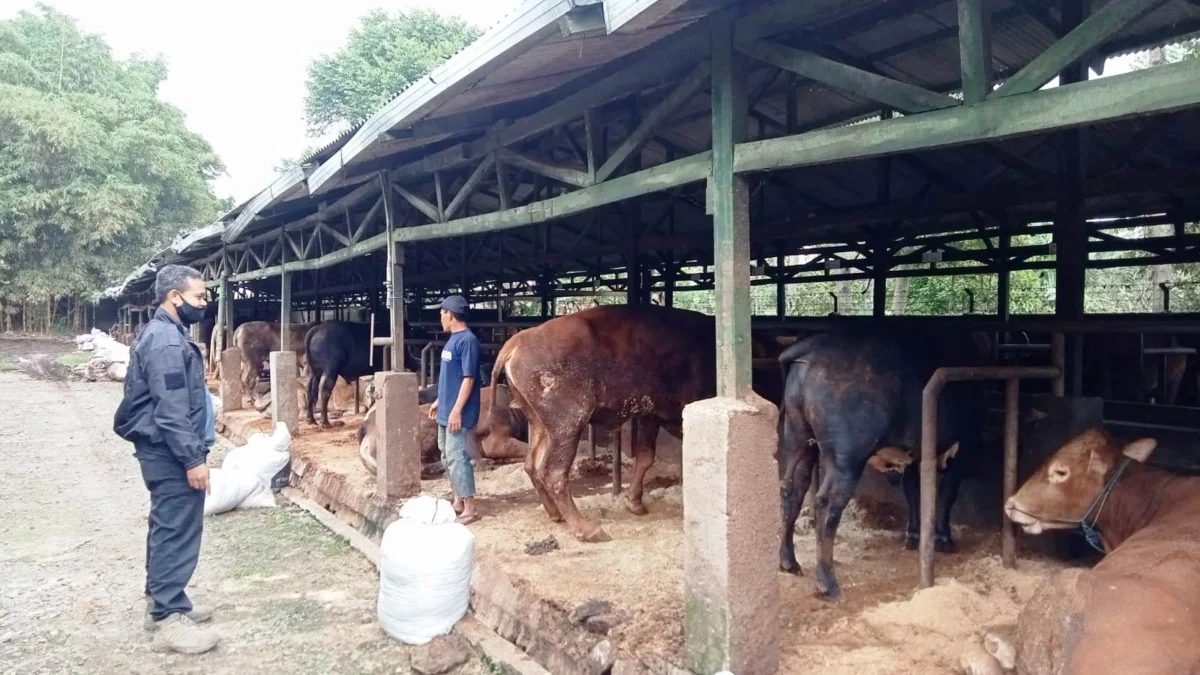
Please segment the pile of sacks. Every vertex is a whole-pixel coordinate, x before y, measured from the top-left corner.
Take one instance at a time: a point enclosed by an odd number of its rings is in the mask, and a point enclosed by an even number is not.
[[[130,358],[129,347],[118,342],[101,330],[94,328],[89,334],[79,335],[75,339],[79,351],[92,352],[88,362],[73,369],[76,375],[91,382],[106,380],[121,382],[125,379]]]
[[[205,499],[204,512],[205,516],[219,514],[236,509],[271,508],[277,506],[271,487],[273,478],[288,465],[290,459],[291,437],[286,425],[277,424],[272,435],[257,433],[251,435],[246,444],[230,451],[224,460],[221,467],[210,470],[210,489]]]

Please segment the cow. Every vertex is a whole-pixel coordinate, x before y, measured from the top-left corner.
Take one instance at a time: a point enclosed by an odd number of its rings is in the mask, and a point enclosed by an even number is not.
[[[280,323],[261,321],[249,321],[238,326],[233,333],[233,345],[241,351],[242,365],[240,376],[246,392],[252,392],[260,370],[268,365],[270,353],[281,349]],[[305,352],[305,335],[314,324],[290,324],[290,340],[288,348],[297,354],[298,375],[304,371],[307,360]]]
[[[1144,464],[1156,447],[1155,439],[1143,438],[1122,446],[1098,427],[1069,438],[1021,487],[1005,504],[1006,517],[1030,534],[1081,527],[1107,555],[1092,569],[1066,569],[1045,580],[1019,614],[1015,642],[1018,672],[1033,675],[1065,673],[1112,673],[1167,674],[1200,672],[1200,527],[1200,477],[1180,477]]]
[[[310,424],[317,424],[314,414],[314,407],[320,404],[322,415],[320,427],[331,428],[328,417],[328,399],[339,376],[349,383],[382,368],[379,358],[371,365],[370,324],[342,322],[324,322],[308,329],[304,339],[304,348],[310,372],[307,405],[307,419]]]
[[[501,386],[497,388],[485,387],[480,390],[481,415],[477,425],[471,429],[471,437],[467,447],[472,451],[473,459],[503,460],[524,459],[528,451],[528,429],[523,417],[509,408],[507,387]],[[436,397],[436,387],[428,387],[420,390],[419,395],[433,389],[432,400],[419,400],[419,418],[417,440],[424,469],[423,477],[435,473],[435,467],[440,460],[440,452],[437,445],[438,427],[437,422],[429,417],[430,404]],[[377,408],[373,407],[364,418],[357,435],[361,459],[364,465],[373,475],[376,471],[376,454],[378,443],[376,418]],[[498,408],[504,417],[504,423],[494,426],[498,433],[493,434],[490,422],[492,396],[498,392],[503,397]]]
[[[831,601],[843,597],[833,569],[833,547],[840,519],[867,465],[901,476],[910,513],[904,547],[916,548],[919,529],[919,471],[914,457],[920,456],[922,392],[936,367],[973,364],[986,352],[982,344],[931,335],[885,335],[862,331],[833,331],[801,339],[777,357],[786,380],[778,427],[777,459],[780,481],[783,529],[780,551],[780,569],[794,574],[802,573],[794,555],[794,525],[820,459],[820,480],[815,502],[818,557],[816,580],[821,591]],[[940,513],[936,525],[935,547],[940,552],[954,551],[949,519],[960,485],[976,456],[987,403],[979,383],[949,383],[938,407],[938,450],[941,472],[938,495]]]
[[[633,417],[639,420],[633,440],[635,467],[627,497],[627,507],[636,515],[648,512],[642,502],[644,477],[654,460],[656,440],[660,427],[682,438],[682,411],[686,404],[715,395],[715,326],[712,318],[696,312],[652,305],[599,306],[556,318],[516,334],[502,346],[492,371],[492,385],[507,383],[513,406],[528,420],[530,445],[524,466],[549,516],[555,522],[565,521],[573,535],[585,542],[608,541],[609,537],[599,525],[586,519],[578,510],[570,493],[569,476],[581,435],[589,423],[611,431]],[[503,424],[501,396],[492,397],[491,434],[513,435],[497,426]]]

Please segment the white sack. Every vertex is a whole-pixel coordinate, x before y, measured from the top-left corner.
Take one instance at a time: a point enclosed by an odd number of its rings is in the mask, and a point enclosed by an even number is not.
[[[468,528],[454,521],[453,508],[448,501],[422,497],[410,501],[405,507],[417,502],[386,529],[380,547],[380,587],[377,610],[381,627],[392,638],[408,644],[423,644],[438,636],[446,635],[465,614],[468,607],[475,538]],[[448,513],[451,521],[445,523],[443,513]]]
[[[291,438],[286,426],[278,423],[274,433],[269,437],[260,433],[252,434],[247,443],[229,452],[223,463],[224,468],[248,471],[258,477],[268,487],[275,476],[287,465],[290,458],[290,450]]]
[[[210,478],[210,489],[205,498],[204,509],[204,516],[217,514],[233,510],[243,503],[249,497],[264,486],[256,475],[249,472],[224,468],[215,468],[209,470]]]
[[[123,382],[127,375],[127,371],[128,367],[127,363],[119,362],[112,362],[106,370],[106,375],[108,379],[118,382]]]
[[[215,395],[210,392],[212,399],[214,419],[221,414],[223,410],[223,406],[221,398]]]
[[[260,482],[257,490],[253,492],[240,503],[237,508],[242,509],[269,508],[274,508],[277,506],[275,496],[269,485]]]

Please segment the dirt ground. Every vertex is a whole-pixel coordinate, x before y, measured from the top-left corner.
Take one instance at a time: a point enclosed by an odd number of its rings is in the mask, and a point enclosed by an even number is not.
[[[0,372],[0,406],[7,414],[0,431],[0,641],[0,673],[408,673],[411,650],[386,637],[376,623],[377,573],[358,553],[295,507],[225,514],[206,520],[200,564],[189,593],[218,607],[215,623],[225,640],[215,651],[197,658],[151,652],[150,635],[142,630],[145,531],[148,500],[131,447],[111,433],[112,415],[121,397],[120,384],[60,384],[28,380],[24,375]],[[0,341],[0,356],[47,353],[38,346]],[[488,673],[484,662],[474,659],[457,672]]]

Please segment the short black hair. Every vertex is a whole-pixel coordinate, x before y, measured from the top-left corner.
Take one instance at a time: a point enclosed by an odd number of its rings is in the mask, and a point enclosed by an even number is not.
[[[202,280],[203,276],[199,271],[191,267],[183,265],[165,265],[157,271],[154,287],[157,303],[161,305],[165,302],[169,293],[173,290],[182,291],[192,279]]]
[[[461,322],[466,323],[467,319],[467,315],[464,313],[460,313],[447,310],[456,320]]]

